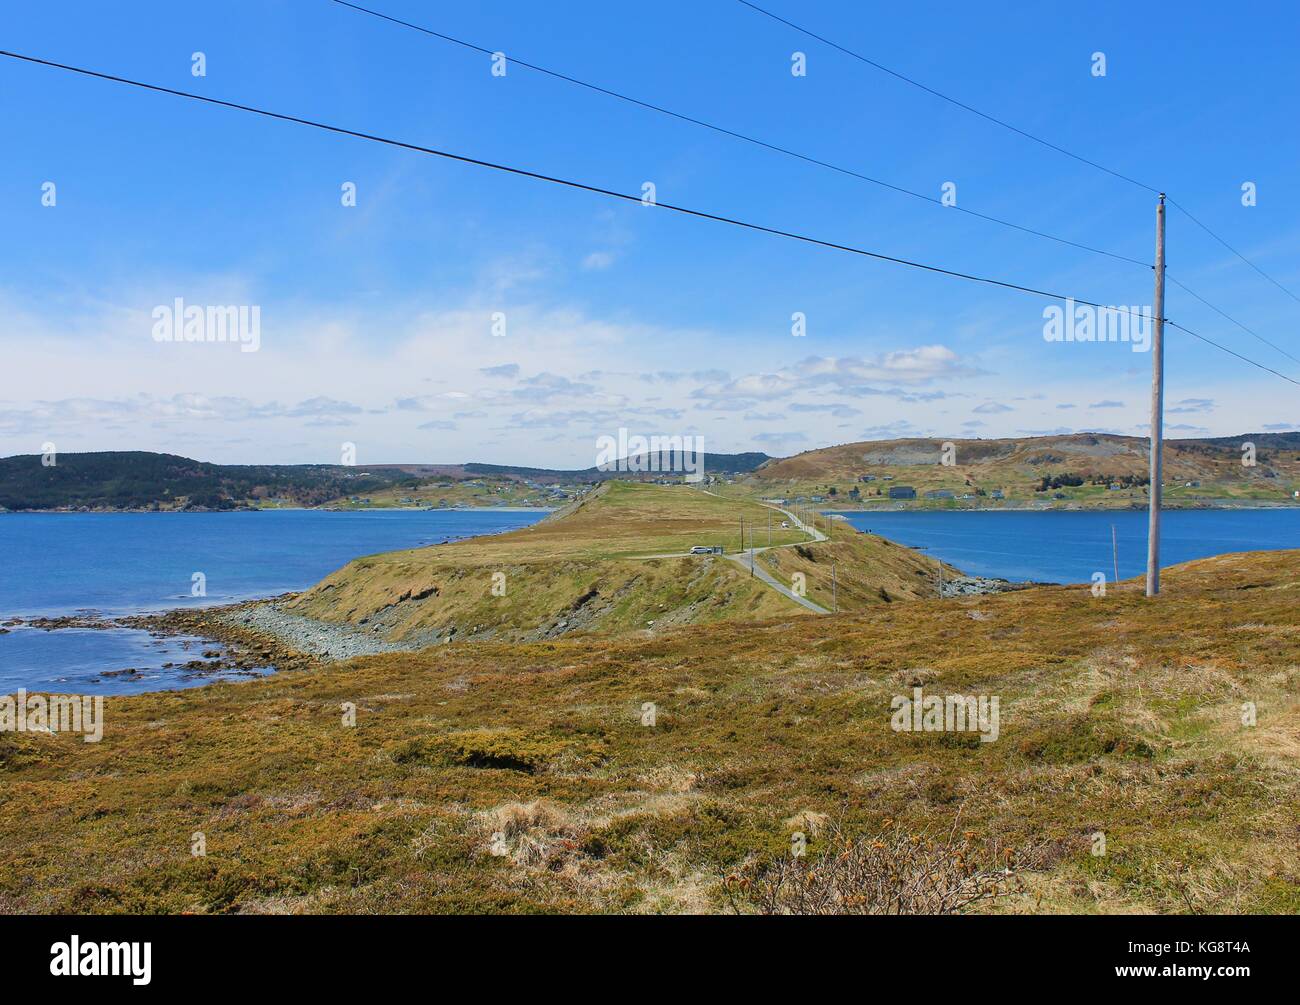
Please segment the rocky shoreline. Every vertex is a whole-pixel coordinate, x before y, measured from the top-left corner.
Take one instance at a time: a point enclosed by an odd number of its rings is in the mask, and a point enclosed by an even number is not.
[[[227,628],[264,639],[269,638],[280,646],[300,655],[311,656],[331,661],[345,660],[358,656],[389,652],[404,651],[407,647],[390,643],[362,630],[344,625],[333,624],[289,613],[272,603],[249,604],[237,610],[229,610],[218,616],[219,623]]]
[[[376,637],[382,628],[376,624],[368,630],[348,625],[330,623],[292,613],[284,606],[299,595],[291,593],[271,598],[256,599],[218,607],[175,609],[163,612],[111,618],[89,611],[55,617],[13,618],[3,622],[0,632],[20,627],[44,630],[130,628],[167,636],[188,636],[208,640],[221,648],[202,651],[203,659],[183,668],[208,675],[322,668],[329,664],[361,656],[406,651],[438,643],[440,638],[428,638],[403,644]],[[944,598],[1003,593],[1046,584],[1014,583],[1007,580],[973,576],[946,576],[941,592]]]
[[[1004,579],[970,576],[956,576],[954,577],[945,577],[941,592],[941,598],[995,594],[1016,591],[1038,586],[1054,585],[1033,582],[1015,583]]]

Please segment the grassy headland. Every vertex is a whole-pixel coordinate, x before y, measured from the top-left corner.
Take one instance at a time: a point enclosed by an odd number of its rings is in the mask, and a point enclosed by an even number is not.
[[[829,564],[840,561],[846,581],[861,582],[843,596],[849,606],[932,594],[934,567],[912,551],[843,527],[838,541],[816,543],[795,525],[782,529],[783,515],[753,501],[729,500],[686,486],[663,486],[620,481],[607,483],[538,524],[511,533],[357,559],[284,607],[288,612],[326,622],[361,627],[384,641],[419,645],[464,638],[532,641],[580,632],[613,634],[740,618],[761,618],[806,613],[796,604],[723,556],[686,556],[692,546],[720,546],[728,553],[740,552],[741,520],[752,530],[754,545],[773,549],[759,553],[759,562],[789,586],[787,563],[804,562],[808,591],[829,594]]]
[[[1300,801],[1300,551],[1221,556],[1169,570],[1162,598],[1149,602],[1132,583],[1099,599],[1083,587],[1046,587],[993,596],[877,605],[858,613],[693,626],[654,636],[454,645],[185,691],[108,699],[104,741],[91,745],[72,735],[0,734],[0,911],[704,911],[727,909],[724,877],[789,855],[792,830],[807,832],[810,861],[818,858],[827,817],[860,834],[948,827],[957,817],[975,847],[1041,848],[1024,893],[1000,902],[995,911],[1300,912],[1300,858],[1295,807]],[[1002,725],[995,743],[956,733],[897,733],[890,728],[891,699],[920,685],[929,693],[1000,696]],[[1244,707],[1256,709],[1256,725],[1243,725]],[[201,833],[207,855],[191,854]]]

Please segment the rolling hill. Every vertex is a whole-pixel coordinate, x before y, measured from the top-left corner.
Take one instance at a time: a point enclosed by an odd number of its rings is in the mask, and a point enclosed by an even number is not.
[[[17,511],[55,509],[178,509],[229,510],[280,500],[302,506],[315,506],[349,494],[379,490],[397,484],[414,484],[418,479],[399,470],[383,471],[337,465],[218,465],[174,455],[132,451],[126,452],[58,453],[52,466],[43,465],[41,455],[22,455],[0,458],[0,508]]]
[[[611,481],[540,523],[511,533],[357,559],[283,607],[288,614],[363,630],[375,639],[408,647],[469,639],[529,641],[578,633],[615,634],[661,630],[676,625],[807,613],[726,555],[740,552],[740,521],[744,519],[761,546],[775,546],[758,552],[757,564],[788,588],[801,572],[810,600],[830,606],[831,564],[837,564],[840,607],[851,609],[934,594],[935,562],[880,538],[840,527],[834,540],[817,542],[796,527],[782,528],[783,514],[750,501],[728,500],[694,488]],[[687,555],[692,546],[719,546],[723,555]]]
[[[643,458],[655,472],[599,471],[596,467],[571,471],[487,464],[263,465],[220,465],[175,455],[138,451],[58,453],[52,466],[43,465],[41,455],[16,455],[0,459],[0,510],[16,511],[70,509],[109,510],[132,509],[225,510],[280,505],[301,506],[416,506],[544,505],[550,502],[546,494],[528,487],[583,486],[616,479],[654,479],[670,469],[667,456]],[[706,455],[710,472],[749,472],[771,459],[766,453]]]
[[[350,507],[552,505],[562,485],[565,498],[607,481],[676,481],[681,475],[588,469],[564,470],[490,464],[262,465],[219,465],[174,455],[136,452],[59,453],[56,466],[44,467],[38,454],[0,458],[0,509],[235,509],[277,505]],[[1144,506],[1148,443],[1142,438],[1089,433],[1007,439],[911,439],[852,443],[811,450],[785,459],[761,453],[707,454],[704,465],[710,483],[731,496],[823,497],[818,505],[871,505],[886,501],[889,487],[907,484],[919,490],[916,505],[1039,505]],[[1169,506],[1283,504],[1300,488],[1300,433],[1258,433],[1226,438],[1165,441],[1166,501]],[[954,465],[940,464],[945,441],[954,446]],[[1254,465],[1242,465],[1244,443],[1255,444]],[[927,490],[953,493],[947,501],[924,500]]]
[[[828,504],[849,505],[854,488],[862,505],[887,502],[890,488],[906,485],[917,489],[918,504],[926,505],[925,492],[951,493],[951,498],[931,501],[949,505],[995,505],[994,493],[1001,494],[1001,504],[1055,504],[1058,492],[1071,504],[1132,506],[1145,504],[1150,445],[1146,439],[1104,434],[1073,434],[1012,439],[909,439],[852,443],[808,451],[788,458],[770,461],[743,482],[749,492],[787,496],[821,496]],[[1260,434],[1214,440],[1167,440],[1164,451],[1166,501],[1171,505],[1206,503],[1286,503],[1300,486],[1300,434]],[[1245,443],[1254,443],[1253,465],[1243,465]],[[951,444],[951,464],[944,464],[944,443]]]

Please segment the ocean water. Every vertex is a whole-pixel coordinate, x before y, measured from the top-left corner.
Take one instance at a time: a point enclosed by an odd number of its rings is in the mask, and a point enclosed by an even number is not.
[[[305,588],[355,557],[525,527],[541,518],[542,513],[477,511],[376,511],[370,512],[272,511],[256,513],[194,514],[0,514],[0,624],[11,617],[55,616],[90,611],[109,616],[162,610],[185,605],[218,604]],[[1088,582],[1096,571],[1111,573],[1111,525],[1115,525],[1121,577],[1137,576],[1145,569],[1146,515],[1142,512],[913,512],[845,513],[851,524],[908,545],[922,547],[970,574],[1047,582]],[[24,688],[62,693],[101,694],[135,693],[201,685],[217,678],[202,669],[203,652],[221,648],[207,640],[165,637],[130,629],[61,629],[53,631],[17,627],[0,636],[0,695]],[[1169,511],[1164,516],[1163,565],[1234,551],[1300,548],[1300,510]],[[193,574],[205,575],[206,597],[192,596]]]
[[[203,685],[218,680],[237,680],[272,672],[271,668],[256,672],[203,669],[193,664],[213,664],[203,654],[223,650],[217,643],[196,637],[156,636],[144,630],[72,628],[49,630],[18,626],[0,637],[0,694],[9,694],[23,687],[29,691],[63,694],[126,694]]]
[[[843,514],[852,525],[909,546],[928,548],[930,553],[968,573],[1011,580],[1062,583],[1090,582],[1094,572],[1104,572],[1107,582],[1114,580],[1111,527],[1115,527],[1120,577],[1125,579],[1145,573],[1147,544],[1147,512],[1126,510],[1113,512],[1073,511],[1022,512],[1018,511],[899,511]],[[1300,507],[1289,509],[1217,510],[1168,510],[1162,514],[1161,567],[1230,552],[1300,548]]]
[[[303,589],[349,561],[360,556],[511,530],[533,524],[546,513],[479,510],[335,512],[282,510],[238,513],[0,514],[0,620],[92,612],[110,617],[189,606],[222,604]],[[22,687],[66,693],[95,694],[130,693],[200,685],[215,678],[185,664],[202,661],[202,652],[220,648],[202,640],[153,637],[149,632],[124,629],[61,629],[50,631],[19,627],[0,635],[0,695]],[[202,574],[206,596],[194,596],[195,573]]]

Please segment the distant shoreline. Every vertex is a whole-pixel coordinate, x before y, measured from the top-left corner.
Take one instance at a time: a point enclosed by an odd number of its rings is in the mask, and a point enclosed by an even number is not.
[[[915,512],[939,513],[987,512],[1042,513],[1092,513],[1147,512],[1147,505],[1123,506],[1069,506],[1063,505],[1041,506],[932,506],[826,507],[822,503],[812,507],[819,513],[861,514]],[[1289,502],[1266,503],[1198,505],[1162,504],[1161,511],[1197,511],[1222,512],[1244,510],[1300,510],[1300,504]]]
[[[498,506],[414,507],[410,506],[345,508],[337,507],[300,507],[280,506],[276,507],[245,507],[229,509],[194,508],[190,509],[104,508],[62,508],[46,509],[0,510],[0,516],[28,514],[43,515],[102,515],[125,514],[167,515],[280,512],[363,513],[396,512],[468,513],[553,513],[558,507],[524,506]]]

